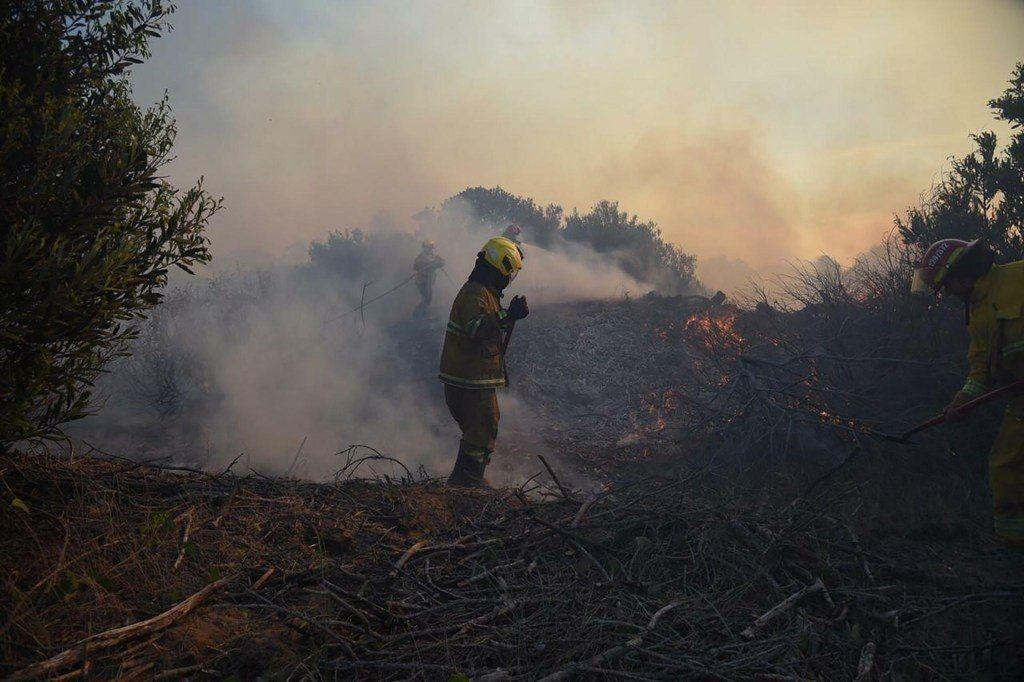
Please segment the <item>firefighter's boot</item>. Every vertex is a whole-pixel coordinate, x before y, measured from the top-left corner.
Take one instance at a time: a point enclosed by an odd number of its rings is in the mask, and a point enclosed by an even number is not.
[[[484,472],[489,460],[489,453],[484,453],[480,456],[473,456],[466,453],[464,449],[460,448],[454,468],[448,479],[448,485],[466,487],[489,487],[488,483],[484,478]]]

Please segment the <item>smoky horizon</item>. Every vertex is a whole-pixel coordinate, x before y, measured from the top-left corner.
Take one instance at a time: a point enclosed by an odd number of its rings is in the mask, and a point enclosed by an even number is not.
[[[992,0],[979,3],[933,2],[760,5],[755,3],[587,3],[538,2],[509,4],[297,3],[250,2],[182,3],[172,20],[176,30],[153,43],[153,57],[132,74],[137,102],[149,104],[167,93],[179,126],[172,178],[183,183],[205,175],[207,187],[227,201],[209,229],[216,257],[225,262],[303,258],[308,243],[332,230],[371,229],[379,216],[412,229],[412,215],[470,186],[496,187],[584,213],[601,200],[619,201],[623,209],[657,223],[667,241],[699,258],[699,275],[713,284],[782,271],[787,260],[831,256],[846,264],[886,238],[895,215],[916,204],[956,156],[971,150],[970,133],[1006,130],[984,104],[1004,86],[1024,39],[1024,4]]]

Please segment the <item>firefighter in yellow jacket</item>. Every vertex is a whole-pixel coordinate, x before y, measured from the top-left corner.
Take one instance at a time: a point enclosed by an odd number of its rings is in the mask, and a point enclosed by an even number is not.
[[[434,241],[427,240],[422,243],[421,253],[416,257],[413,265],[414,277],[420,296],[420,301],[413,313],[414,318],[426,314],[431,302],[434,284],[437,276],[437,271],[444,268],[445,262],[436,252]]]
[[[969,242],[956,239],[943,239],[929,247],[915,272],[913,289],[918,292],[943,291],[963,299],[968,307],[968,327],[970,336],[969,373],[965,384],[944,411],[950,421],[964,417],[958,408],[968,401],[1004,384],[1024,378],[1024,260],[996,266],[991,250],[977,240]],[[1024,395],[1016,395],[1009,402],[989,458],[989,479],[994,508],[994,527],[997,542],[1004,547],[1024,549]]]
[[[448,481],[450,485],[473,486],[486,485],[483,475],[495,445],[499,416],[496,389],[508,385],[504,354],[506,336],[515,321],[526,317],[529,311],[524,297],[514,296],[506,310],[500,305],[503,292],[523,266],[522,253],[514,242],[504,237],[496,237],[489,240],[477,257],[474,269],[454,299],[447,327],[441,357],[439,378],[444,384],[444,394],[448,409],[462,431],[457,459]]]

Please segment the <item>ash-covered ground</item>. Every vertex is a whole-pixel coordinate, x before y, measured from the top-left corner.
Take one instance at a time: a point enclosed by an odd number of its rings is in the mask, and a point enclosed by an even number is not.
[[[708,298],[649,296],[642,298],[540,305],[515,328],[508,356],[510,387],[500,393],[503,415],[494,467],[518,470],[536,466],[535,454],[544,454],[564,463],[576,476],[598,480],[612,474],[619,464],[661,462],[682,451],[671,435],[693,415],[677,397],[698,370],[700,356],[690,345],[670,336],[671,330],[693,326],[703,320],[733,320],[734,312],[711,311]],[[427,327],[414,327],[419,339],[411,361],[427,368],[424,391],[441,390],[430,387],[443,335],[443,323],[437,318]]]
[[[17,455],[0,460],[0,480],[15,503],[0,505],[0,556],[7,606],[0,621],[0,675],[12,679],[52,679],[60,676],[132,679],[511,679],[888,679],[953,678],[1018,679],[1023,668],[1022,559],[993,552],[983,502],[983,470],[948,458],[861,458],[812,488],[800,466],[676,465],[625,483],[587,491],[542,475],[520,486],[487,492],[456,489],[410,476],[359,478],[363,457],[380,462],[371,450],[350,451],[333,482],[315,483],[243,471],[209,472],[132,461]]]
[[[411,318],[407,299],[388,300],[338,324],[324,324],[321,309],[304,315],[299,306],[272,302],[273,294],[248,293],[240,302],[221,291],[212,303],[196,298],[170,299],[133,347],[133,354],[105,377],[99,412],[71,429],[78,451],[99,450],[149,460],[163,458],[179,464],[218,469],[241,453],[244,465],[266,473],[328,479],[340,465],[337,454],[353,444],[365,444],[432,475],[446,474],[457,449],[458,432],[446,409],[437,375],[448,301],[437,301],[429,318]],[[661,453],[671,452],[672,429],[685,424],[689,413],[676,397],[683,384],[692,384],[700,358],[685,338],[698,319],[730,322],[736,313],[705,315],[706,298],[650,296],[638,299],[541,303],[516,328],[507,356],[511,386],[498,393],[502,412],[497,453],[489,473],[499,484],[520,482],[536,472],[538,453],[558,462],[576,478],[602,479],[616,461],[643,460],[656,442]],[[220,315],[216,308],[230,308],[230,315]]]
[[[105,677],[451,679],[677,679],[681,677],[796,679],[971,677],[1014,680],[1024,668],[1022,559],[993,548],[984,454],[990,421],[933,432],[908,445],[893,444],[879,434],[915,422],[958,377],[956,338],[941,336],[955,311],[929,310],[912,319],[893,300],[850,297],[798,308],[714,306],[705,298],[650,297],[540,305],[516,328],[509,356],[512,387],[502,395],[503,418],[491,492],[449,488],[433,476],[446,473],[457,443],[435,374],[444,318],[395,320],[381,333],[359,326],[373,347],[375,389],[385,400],[400,391],[414,397],[421,437],[438,452],[434,468],[409,466],[401,448],[341,447],[330,473],[307,477],[301,444],[276,477],[238,456],[183,465],[177,456],[141,463],[160,450],[158,441],[114,459],[18,455],[0,464],[0,479],[17,501],[0,509],[3,567],[10,609],[2,625],[3,675],[21,678],[93,674]],[[367,403],[360,416],[381,423],[376,404]]]

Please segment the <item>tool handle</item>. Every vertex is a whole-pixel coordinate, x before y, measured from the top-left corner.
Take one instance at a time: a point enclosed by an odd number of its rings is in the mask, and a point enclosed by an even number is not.
[[[505,357],[515,326],[516,320],[512,320],[509,325],[506,333],[503,340],[502,345],[502,357]]]
[[[980,406],[1004,396],[1024,389],[1024,379],[1011,383],[977,397],[959,406],[958,411],[966,413],[971,411]],[[904,434],[902,437],[906,438],[946,421],[946,414],[940,414],[920,424]]]
[[[928,429],[938,424],[945,422],[946,418],[944,414],[940,414],[916,426],[910,430],[904,433],[900,437],[901,440],[905,440],[916,434]]]
[[[1024,389],[1024,378],[994,390],[986,393],[963,404],[958,407],[958,411],[965,412],[969,412],[981,405],[990,402],[1003,396]]]

